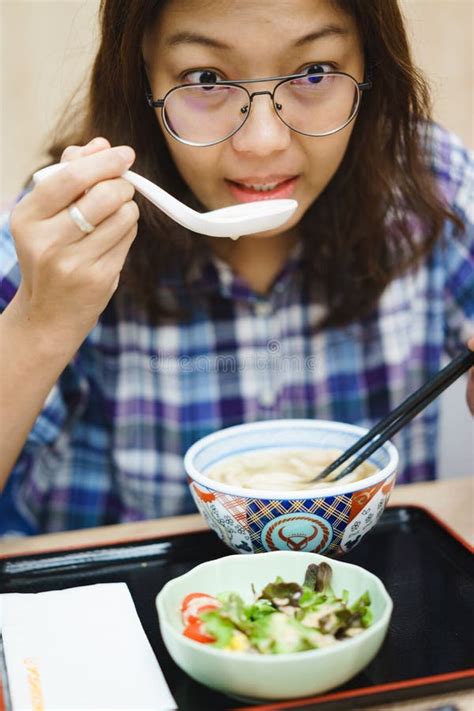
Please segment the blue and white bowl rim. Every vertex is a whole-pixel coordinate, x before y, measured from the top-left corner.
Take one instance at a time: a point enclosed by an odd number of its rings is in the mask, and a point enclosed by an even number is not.
[[[297,419],[279,419],[281,420],[260,421],[231,426],[205,436],[193,444],[187,451],[184,458],[184,466],[189,477],[198,484],[217,492],[247,498],[271,499],[275,500],[321,498],[352,493],[376,485],[396,473],[399,461],[398,451],[389,440],[369,457],[368,461],[380,468],[374,474],[357,481],[346,483],[335,483],[331,486],[305,490],[287,491],[258,490],[232,486],[207,477],[200,469],[206,469],[224,458],[247,451],[253,451],[264,448],[265,444],[251,444],[253,436],[261,438],[263,431],[271,435],[281,430],[294,435],[295,443],[282,445],[282,448],[311,448],[310,440],[304,445],[304,434],[309,437],[314,436],[315,432],[339,435],[341,442],[334,437],[325,447],[332,449],[337,448],[344,450],[368,431],[364,428],[345,423],[323,420]],[[206,451],[208,456],[214,452],[214,457],[210,463],[206,458]],[[274,450],[278,445],[273,442],[266,446]],[[239,447],[231,446],[239,438]],[[242,437],[247,437],[247,446],[242,442]],[[316,448],[322,448],[324,444],[318,443]]]

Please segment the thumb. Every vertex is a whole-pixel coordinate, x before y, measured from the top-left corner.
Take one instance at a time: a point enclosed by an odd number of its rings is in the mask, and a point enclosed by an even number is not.
[[[96,137],[87,144],[80,149],[80,157],[93,154],[102,150],[111,148],[111,144],[106,138],[102,137]]]
[[[69,162],[77,159],[100,151],[111,147],[111,146],[108,140],[102,137],[96,137],[84,146],[69,145],[63,152],[61,158],[61,162]]]

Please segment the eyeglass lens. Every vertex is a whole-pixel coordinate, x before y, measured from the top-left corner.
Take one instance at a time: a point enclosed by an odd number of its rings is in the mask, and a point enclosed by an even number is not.
[[[289,127],[301,133],[309,135],[324,135],[340,129],[350,121],[357,111],[359,100],[359,92],[356,82],[349,75],[324,74],[310,74],[302,78],[288,80],[280,84],[274,92],[274,107],[281,120]],[[204,84],[179,87],[168,94],[163,111],[166,123],[171,132],[179,139],[200,145],[217,142],[231,136],[244,122],[250,109],[248,95],[244,88],[236,86]]]

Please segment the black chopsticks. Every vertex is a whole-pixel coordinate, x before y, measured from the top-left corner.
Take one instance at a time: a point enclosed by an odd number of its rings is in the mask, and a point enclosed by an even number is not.
[[[435,376],[402,402],[399,406],[372,428],[368,433],[358,440],[336,460],[316,476],[313,481],[319,481],[325,478],[368,444],[368,446],[357,456],[340,472],[329,481],[336,481],[350,473],[392,436],[397,432],[474,364],[474,352],[466,349],[453,360]]]

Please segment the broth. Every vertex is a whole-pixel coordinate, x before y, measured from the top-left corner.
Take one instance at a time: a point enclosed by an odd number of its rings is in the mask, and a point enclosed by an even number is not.
[[[330,480],[322,482],[310,482],[314,477],[343,453],[339,450],[315,449],[285,449],[280,448],[247,452],[229,457],[210,467],[205,473],[207,477],[232,486],[261,490],[301,490],[327,487],[331,484]],[[375,473],[377,469],[374,465],[368,462],[364,462],[351,473],[341,479],[336,483],[347,483],[365,478]],[[337,475],[340,469],[330,473],[330,478]]]

